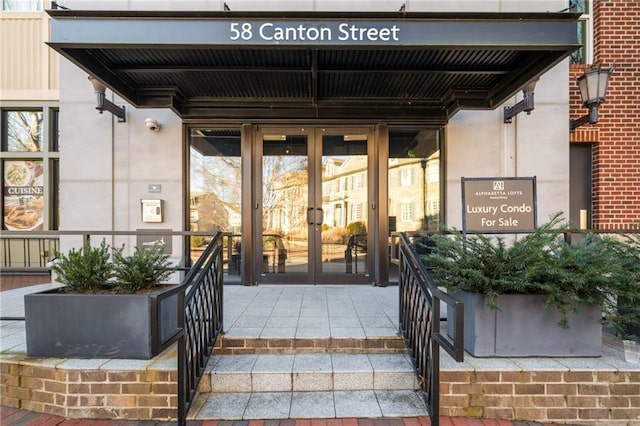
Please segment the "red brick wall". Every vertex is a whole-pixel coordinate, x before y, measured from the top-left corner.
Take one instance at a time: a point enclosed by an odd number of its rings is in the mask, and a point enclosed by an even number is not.
[[[640,106],[638,102],[640,98],[640,0],[594,0],[594,63],[608,66],[615,63],[615,71],[611,78],[606,101],[600,108],[599,123],[595,126],[584,125],[571,135],[571,143],[593,142],[593,227],[601,229],[628,229],[640,225]],[[571,118],[576,118],[587,113],[586,108],[582,108],[575,78],[584,68],[571,66],[570,100]]]

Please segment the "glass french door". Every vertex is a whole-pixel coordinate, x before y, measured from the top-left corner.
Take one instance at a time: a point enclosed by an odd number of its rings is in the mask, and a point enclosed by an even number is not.
[[[260,128],[256,131],[254,165],[254,265],[257,283],[326,284],[371,283],[373,239],[368,234],[373,220],[372,187],[372,150],[373,132],[368,128],[312,128]]]

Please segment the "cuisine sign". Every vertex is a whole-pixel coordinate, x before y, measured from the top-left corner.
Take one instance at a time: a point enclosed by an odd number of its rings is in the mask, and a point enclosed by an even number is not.
[[[44,194],[43,161],[4,161],[4,196],[3,217],[4,227],[9,230],[39,230],[43,229]]]
[[[490,233],[523,232],[533,232],[537,226],[536,217],[536,184],[535,177],[519,178],[466,178],[462,177],[463,230],[471,232]]]

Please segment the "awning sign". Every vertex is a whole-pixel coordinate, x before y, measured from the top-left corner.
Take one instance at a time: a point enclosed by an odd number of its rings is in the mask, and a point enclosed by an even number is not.
[[[517,178],[506,178],[502,177],[490,178],[468,178],[462,177],[463,230],[468,232],[493,233],[533,232],[537,226],[536,197],[536,182],[535,177]]]

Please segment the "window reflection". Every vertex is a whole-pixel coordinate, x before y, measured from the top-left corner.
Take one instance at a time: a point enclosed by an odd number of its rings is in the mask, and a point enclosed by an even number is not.
[[[261,273],[309,273],[309,245],[307,216],[309,175],[308,150],[308,137],[304,135],[264,135],[263,140],[262,175],[262,266]]]
[[[369,219],[367,207],[368,203],[368,134],[348,133],[346,134],[324,134],[322,140],[322,200],[323,220],[321,237],[322,247],[322,271],[326,274],[368,274],[368,236],[367,227]]]
[[[37,12],[43,10],[43,0],[2,0],[2,10],[6,11],[25,12]]]
[[[240,275],[241,253],[240,239],[241,219],[241,149],[240,129],[191,129],[190,137],[190,231],[214,233],[220,231],[226,233],[224,241],[225,272],[235,275]],[[208,242],[207,236],[192,236],[191,241],[192,259],[197,258]]]
[[[588,0],[572,0],[570,4],[574,7],[574,11],[582,14],[577,23],[578,41],[581,46],[571,54],[570,61],[573,64],[584,64],[590,61],[593,40],[592,39],[591,19],[592,13],[592,3]]]
[[[572,6],[573,4],[576,10],[574,11],[581,13],[586,14],[584,13],[589,13],[589,0],[572,0]]]
[[[406,232],[428,230],[438,230],[440,223],[440,146],[439,131],[431,129],[390,129],[389,136],[389,150],[388,179],[389,197],[388,204],[390,232]]]
[[[43,150],[43,135],[42,128],[44,115],[42,111],[17,111],[7,110],[4,117],[6,137],[4,150],[12,152],[39,152]]]

